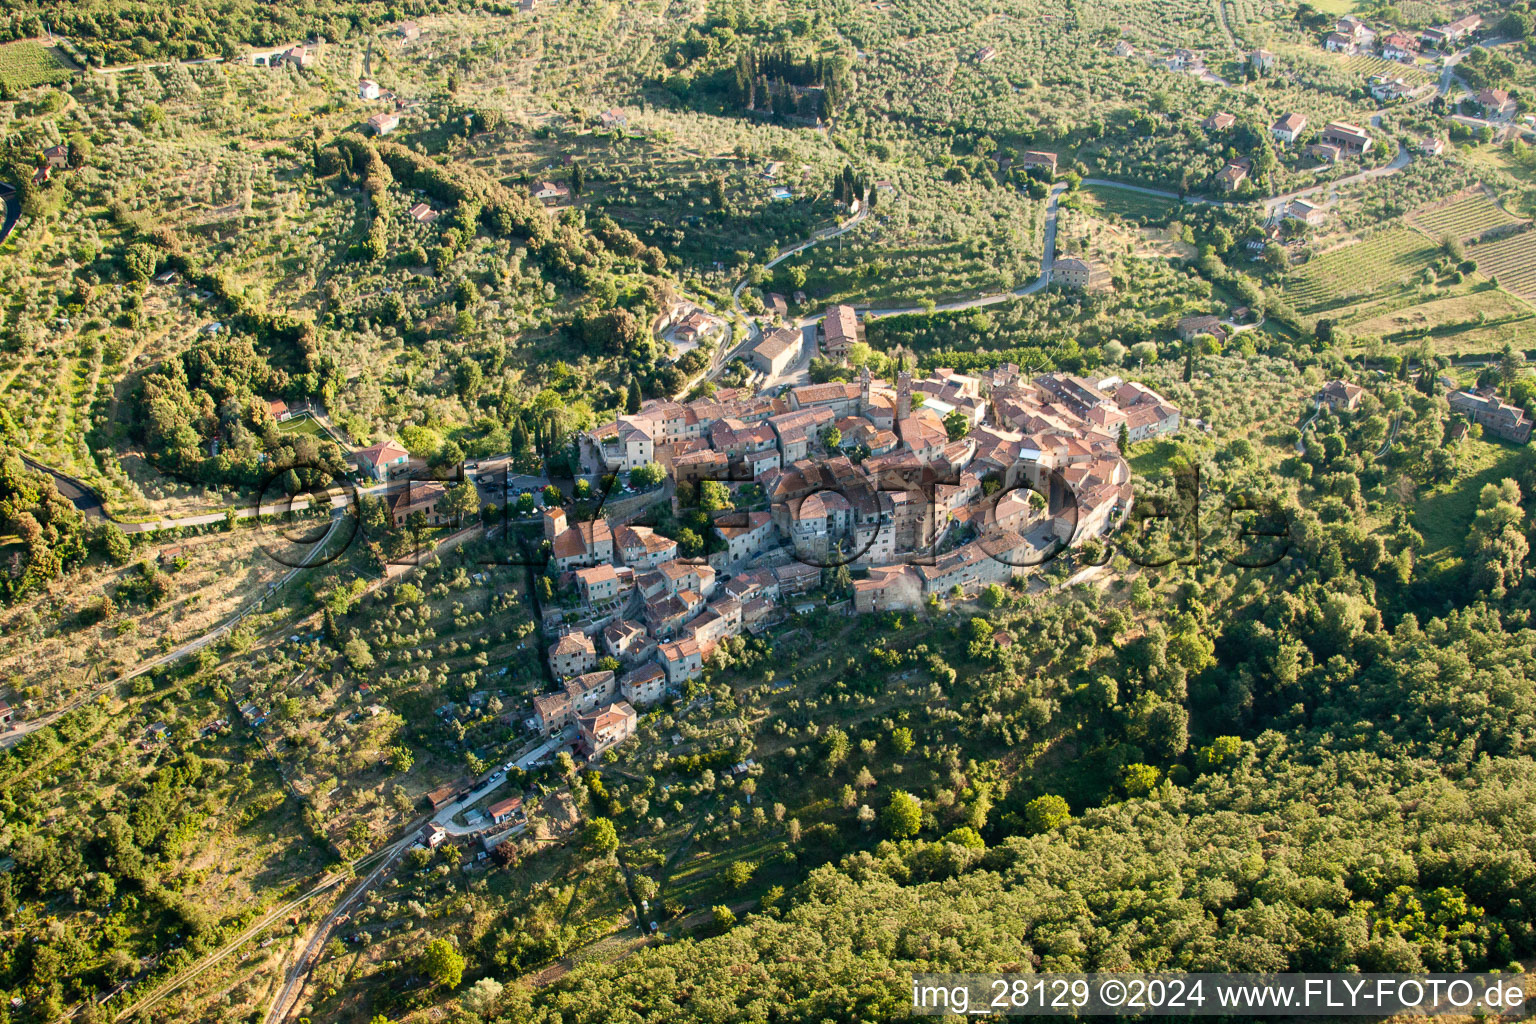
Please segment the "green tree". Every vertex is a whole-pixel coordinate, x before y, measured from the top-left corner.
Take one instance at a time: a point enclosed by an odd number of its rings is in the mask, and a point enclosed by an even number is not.
[[[904,756],[912,750],[915,744],[914,736],[911,729],[906,727],[899,727],[891,731],[890,736],[892,746],[899,756]]]
[[[1031,830],[1038,833],[1056,830],[1071,820],[1070,807],[1062,797],[1052,794],[1048,794],[1033,799],[1026,805],[1025,816],[1026,823]]]
[[[632,375],[629,380],[625,404],[625,412],[629,414],[635,414],[640,411],[642,404],[642,397],[638,378]]]
[[[582,833],[582,850],[594,859],[604,858],[614,853],[618,847],[618,838],[614,824],[610,819],[603,817],[594,817],[587,822]]]
[[[898,790],[892,792],[889,802],[882,815],[883,824],[888,834],[897,839],[907,839],[917,835],[922,826],[922,807],[917,798],[904,791]]]
[[[466,962],[464,957],[450,940],[442,937],[429,942],[422,955],[421,969],[436,985],[449,989],[455,988],[461,981]]]

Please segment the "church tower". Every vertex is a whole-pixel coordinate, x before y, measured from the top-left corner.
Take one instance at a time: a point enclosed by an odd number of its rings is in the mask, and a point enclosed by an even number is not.
[[[903,370],[897,374],[897,392],[895,417],[897,421],[909,418],[911,414],[912,381],[910,372]]]

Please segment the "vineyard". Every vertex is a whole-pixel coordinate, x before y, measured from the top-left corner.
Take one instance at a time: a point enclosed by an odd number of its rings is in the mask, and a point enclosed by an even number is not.
[[[1521,222],[1521,219],[1510,214],[1483,192],[1478,191],[1444,204],[1436,204],[1411,214],[1408,222],[1436,239],[1449,235],[1463,241],[1474,239],[1490,230]]]
[[[1421,234],[1404,227],[1392,227],[1360,242],[1317,256],[1294,272],[1284,294],[1303,315],[1339,305],[1345,299],[1369,295],[1400,283],[1403,279],[1427,266],[1433,257],[1436,245]]]
[[[1430,72],[1418,67],[1376,56],[1360,54],[1343,58],[1342,65],[1348,71],[1364,78],[1374,75],[1380,75],[1390,78],[1402,78],[1411,85],[1418,85],[1426,83],[1434,77]]]
[[[1505,238],[1473,246],[1468,249],[1468,256],[1477,262],[1479,273],[1496,280],[1501,287],[1524,298],[1536,300],[1536,232],[1526,231]]]
[[[73,69],[55,50],[32,40],[22,40],[0,45],[0,85],[12,91],[44,84],[61,82],[69,79]]]

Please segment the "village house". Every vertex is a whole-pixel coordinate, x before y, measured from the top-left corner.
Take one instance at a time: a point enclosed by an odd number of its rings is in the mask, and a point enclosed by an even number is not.
[[[57,170],[67,168],[69,157],[69,149],[67,145],[61,144],[45,148],[41,153],[48,168]]]
[[[602,632],[603,647],[608,654],[626,663],[642,661],[654,651],[654,647],[642,623],[626,619],[617,619],[606,626]]]
[[[375,100],[379,98],[381,94],[381,89],[378,82],[367,78],[364,78],[359,80],[359,98],[363,100]]]
[[[610,602],[621,596],[620,576],[613,565],[605,564],[577,569],[574,574],[578,590],[584,602],[589,606]]]
[[[1304,116],[1297,113],[1288,113],[1280,118],[1271,126],[1270,131],[1275,140],[1288,144],[1294,143],[1307,125],[1307,120]]]
[[[590,759],[595,759],[605,751],[623,742],[634,734],[637,717],[633,708],[626,701],[617,701],[599,710],[580,716],[577,721],[579,735]]]
[[[561,690],[534,697],[535,727],[545,735],[551,735],[568,725],[577,716],[591,712],[611,701],[617,692],[616,677],[611,670],[589,672],[566,679]]]
[[[596,664],[596,651],[591,639],[579,632],[572,632],[560,637],[549,647],[548,656],[552,672],[558,678],[576,675],[590,671]]]
[[[391,133],[399,126],[401,118],[392,112],[382,112],[370,116],[366,122],[366,127],[378,136],[383,136]]]
[[[678,686],[702,674],[703,664],[703,654],[697,641],[690,636],[680,640],[661,644],[658,648],[658,658],[670,685]]]
[[[523,802],[522,797],[512,797],[490,805],[486,810],[486,814],[495,826],[511,822],[520,823],[526,820],[522,806]]]
[[[1477,94],[1477,100],[1483,112],[1484,117],[1490,119],[1504,119],[1513,115],[1517,108],[1517,104],[1506,90],[1491,88],[1484,88]]]
[[[863,328],[853,307],[845,304],[828,306],[821,324],[821,347],[824,354],[839,359],[844,357],[850,345],[863,340]]]
[[[800,357],[803,338],[802,331],[789,328],[778,328],[767,333],[750,351],[749,360],[756,369],[771,377],[779,376]]]
[[[411,516],[419,512],[425,517],[428,524],[434,526],[444,525],[449,518],[438,510],[437,504],[448,491],[442,482],[411,480],[399,489],[386,494],[384,499],[392,521],[396,527],[406,526]]]
[[[1396,32],[1389,35],[1383,42],[1381,46],[1381,55],[1388,60],[1411,62],[1417,57],[1419,49],[1419,43],[1413,36],[1400,32]]]
[[[386,481],[395,470],[405,467],[409,461],[409,453],[403,446],[392,440],[387,440],[354,452],[349,456],[356,464],[360,472],[369,476],[378,481]]]
[[[619,681],[620,691],[625,700],[632,704],[648,704],[660,699],[665,693],[667,682],[666,672],[658,662],[651,661],[624,675]]]
[[[1423,30],[1421,37],[1424,44],[1442,50],[1460,43],[1481,27],[1482,21],[1480,16],[1472,14],[1447,24]]]

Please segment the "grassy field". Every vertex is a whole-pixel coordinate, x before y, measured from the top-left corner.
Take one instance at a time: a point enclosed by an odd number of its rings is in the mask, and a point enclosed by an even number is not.
[[[1362,297],[1403,283],[1406,278],[1428,266],[1435,252],[1435,244],[1422,235],[1404,227],[1391,227],[1362,241],[1319,255],[1296,271],[1285,291],[1286,297],[1305,315],[1337,306],[1350,299]]]
[[[1409,215],[1408,222],[1436,239],[1449,235],[1463,241],[1475,238],[1492,229],[1521,222],[1521,218],[1512,215],[1482,192],[1478,191],[1444,204],[1436,204]]]
[[[1497,351],[1506,343],[1520,343],[1531,330],[1536,311],[1503,291],[1479,285],[1469,290],[1434,296],[1407,305],[1383,304],[1384,308],[1365,310],[1363,315],[1344,324],[1353,336],[1376,335],[1392,342],[1420,336],[1428,336],[1437,350],[1448,354],[1460,354]]]
[[[1176,200],[1147,195],[1122,189],[1100,186],[1086,186],[1082,189],[1084,205],[1095,212],[1131,219],[1145,218],[1150,221],[1164,220],[1179,204]]]
[[[0,82],[13,91],[43,84],[66,81],[75,69],[71,63],[54,47],[49,47],[33,40],[21,40],[0,45]]]
[[[1424,537],[1424,547],[1419,560],[1422,567],[1432,574],[1445,573],[1459,566],[1468,531],[1479,503],[1479,493],[1486,484],[1496,484],[1507,477],[1518,479],[1531,457],[1528,449],[1493,440],[1468,438],[1462,442],[1463,472],[1453,484],[1422,492],[1413,507],[1414,526]]]
[[[306,413],[283,422],[278,425],[279,433],[300,434],[317,437],[324,437],[328,436],[316,419]]]
[[[1467,255],[1476,261],[1480,272],[1497,280],[1501,287],[1525,298],[1536,298],[1536,232],[1527,231],[1509,237],[1473,246],[1468,249]]]

